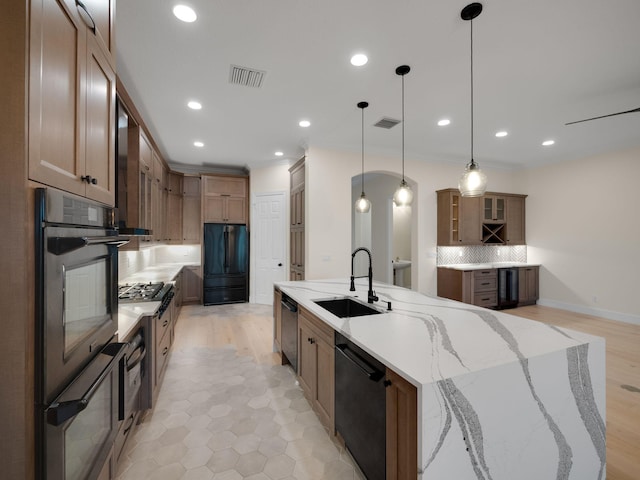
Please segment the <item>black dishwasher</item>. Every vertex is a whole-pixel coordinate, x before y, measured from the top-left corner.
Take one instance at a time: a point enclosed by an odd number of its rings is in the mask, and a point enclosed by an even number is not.
[[[342,335],[336,332],[335,337],[335,425],[345,442],[347,448],[368,480],[383,480],[386,476],[386,419],[385,366]]]
[[[298,304],[284,293],[281,300],[281,306],[282,318],[281,316],[282,328],[281,332],[282,338],[282,352],[293,368],[297,373],[298,333]]]

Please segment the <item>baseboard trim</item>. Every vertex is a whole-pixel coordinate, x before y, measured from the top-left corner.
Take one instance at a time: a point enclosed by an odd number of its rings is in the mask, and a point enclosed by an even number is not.
[[[635,315],[603,309],[590,307],[582,305],[571,304],[550,299],[544,299],[540,298],[537,303],[539,305],[566,310],[578,313],[600,317],[608,319],[636,325],[640,325],[640,315]]]

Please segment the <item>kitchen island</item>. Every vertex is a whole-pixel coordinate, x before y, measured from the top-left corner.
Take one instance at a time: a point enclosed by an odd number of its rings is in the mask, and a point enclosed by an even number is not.
[[[382,314],[341,319],[316,304],[314,300],[351,296],[367,301],[367,282],[356,282],[356,292],[350,292],[348,279],[276,283],[276,287],[333,329],[346,337],[417,388],[417,451],[419,479],[456,479],[529,480],[552,479],[598,480],[606,477],[605,402],[605,344],[604,339],[486,309],[422,294],[396,286],[373,284],[380,301],[375,303]],[[387,302],[391,302],[392,310],[386,312]]]

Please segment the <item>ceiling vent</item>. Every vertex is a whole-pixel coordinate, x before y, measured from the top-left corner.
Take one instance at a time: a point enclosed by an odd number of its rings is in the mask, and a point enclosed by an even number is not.
[[[263,80],[267,72],[235,65],[231,65],[229,82],[232,84],[250,87],[261,88]]]
[[[402,122],[399,120],[387,117],[384,117],[374,124],[374,126],[387,129],[390,129],[400,123]]]

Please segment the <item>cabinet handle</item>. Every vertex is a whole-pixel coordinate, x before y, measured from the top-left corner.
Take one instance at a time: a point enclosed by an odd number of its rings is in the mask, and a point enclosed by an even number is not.
[[[80,16],[85,23],[91,30],[94,35],[96,34],[96,25],[94,20],[88,11],[85,5],[79,0],[75,0],[75,3],[79,11]]]
[[[164,355],[165,357],[168,352],[168,347],[164,347],[162,353],[163,357]]]
[[[484,301],[488,301],[491,299],[489,298],[483,298],[480,300]]]
[[[86,182],[87,184],[91,184],[95,185],[98,183],[96,178],[91,177],[93,176],[87,175],[85,176],[81,176],[81,180]]]
[[[487,282],[485,282],[480,285],[488,285],[491,283]]]
[[[162,327],[166,327],[168,325],[169,321],[167,320],[165,320],[162,325]]]
[[[383,384],[385,387],[385,388],[390,386],[392,385],[392,381],[387,379],[385,380],[384,380]]]

